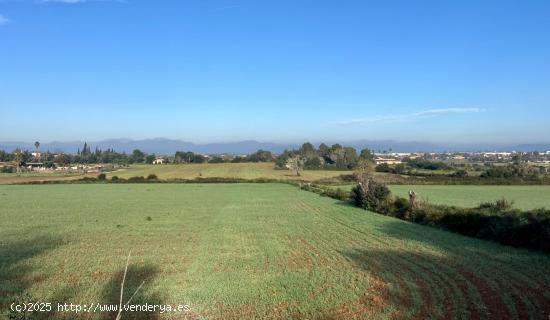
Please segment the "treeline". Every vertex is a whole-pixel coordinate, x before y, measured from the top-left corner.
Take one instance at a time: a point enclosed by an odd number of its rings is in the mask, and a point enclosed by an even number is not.
[[[531,166],[524,165],[516,162],[512,164],[504,166],[498,166],[492,165],[480,174],[480,178],[487,179],[518,179],[516,178],[525,179],[537,179],[541,175],[546,174],[546,169],[541,167]]]
[[[451,183],[456,180],[466,182],[484,184],[491,181],[505,184],[538,183],[543,183],[548,180],[548,169],[542,166],[536,166],[530,165],[526,162],[516,161],[506,165],[502,165],[486,164],[482,166],[477,166],[473,169],[477,174],[470,175],[468,171],[463,167],[449,165],[443,162],[431,161],[420,159],[411,160],[406,157],[401,164],[391,165],[385,163],[377,165],[374,171],[425,178],[425,182],[444,183]],[[417,171],[419,168],[428,171]],[[447,172],[434,172],[438,170]]]
[[[363,149],[358,155],[355,148],[351,147],[346,147],[339,144],[334,144],[330,147],[323,143],[319,145],[319,148],[315,148],[311,143],[307,142],[302,145],[298,150],[286,150],[280,155],[275,160],[276,167],[281,169],[285,168],[290,159],[297,157],[301,159],[303,163],[303,169],[308,170],[318,170],[322,169],[329,170],[351,170],[355,169],[362,159],[370,162],[374,162],[374,154],[368,149]]]
[[[317,149],[310,143],[305,143],[297,150],[286,150],[278,156],[269,151],[259,150],[251,154],[238,156],[230,155],[219,155],[209,156],[188,151],[177,151],[173,157],[166,156],[158,157],[154,154],[148,154],[138,149],[129,154],[116,152],[112,149],[102,150],[97,148],[93,151],[87,143],[75,154],[43,152],[39,158],[35,157],[28,151],[17,151],[10,153],[0,150],[0,161],[6,162],[13,161],[18,161],[22,164],[39,161],[47,167],[60,166],[66,166],[70,164],[85,164],[100,163],[125,165],[139,163],[152,164],[157,158],[163,158],[165,163],[174,163],[178,164],[189,163],[232,163],[255,162],[274,162],[277,168],[284,168],[288,160],[293,157],[300,157],[303,161],[305,170],[318,170],[322,169],[335,170],[353,170],[362,159],[373,162],[374,156],[367,148],[358,153],[354,148],[335,144],[330,147],[323,143]]]
[[[4,151],[0,151],[0,162],[18,162],[23,166],[29,163],[41,162],[46,167],[63,166],[67,166],[71,164],[93,164],[97,163],[114,164],[120,164],[120,165],[136,163],[152,163],[155,158],[155,154],[149,155],[144,153],[139,150],[134,150],[133,154],[119,153],[111,149],[103,150],[97,149],[92,152],[86,148],[76,154],[57,153],[47,152],[42,152],[39,157],[33,156],[31,152],[27,151],[8,153]]]
[[[262,150],[261,149],[249,155],[234,156],[230,155],[218,156],[206,156],[187,151],[180,151],[176,152],[172,163],[233,163],[256,162],[274,162],[275,157],[270,151]]]
[[[133,150],[130,154],[123,152],[117,152],[112,149],[102,150],[98,148],[92,151],[88,144],[84,143],[82,149],[78,149],[76,154],[44,152],[40,152],[40,157],[33,156],[32,152],[27,150],[23,151],[19,150],[10,153],[0,149],[0,162],[17,162],[23,166],[28,163],[38,162],[42,163],[45,167],[66,166],[73,164],[97,164],[95,163],[126,165],[138,163],[151,164],[158,158],[163,158],[166,163],[229,163],[252,162],[273,162],[275,157],[270,151],[260,150],[248,155],[240,156],[207,156],[187,151],[177,151],[173,157],[157,156],[153,153],[149,154],[137,149]]]
[[[304,170],[351,170],[355,169],[361,160],[374,161],[374,154],[368,149],[364,149],[358,154],[356,150],[352,147],[346,147],[339,144],[335,144],[330,147],[323,143],[316,149],[312,144],[308,142],[302,145],[298,150],[286,150],[278,156],[269,151],[259,150],[249,155],[235,156],[219,156],[207,157],[191,152],[176,152],[173,163],[231,163],[254,162],[274,162],[277,169],[286,169],[289,159],[299,157]]]

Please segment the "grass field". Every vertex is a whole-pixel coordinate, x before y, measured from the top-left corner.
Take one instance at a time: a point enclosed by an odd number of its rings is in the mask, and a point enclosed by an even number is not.
[[[408,198],[408,190],[413,190],[418,194],[419,198],[433,203],[459,206],[464,207],[473,207],[478,205],[482,202],[493,201],[504,197],[508,200],[514,201],[514,207],[522,209],[531,209],[545,207],[550,209],[550,186],[471,186],[449,185],[391,185],[389,187],[393,194]]]
[[[274,170],[274,163],[222,163],[220,164],[193,164],[171,165],[133,165],[129,168],[110,173],[108,177],[115,175],[121,178],[128,178],[134,176],[146,176],[150,174],[155,174],[161,179],[193,179],[199,177],[207,178],[212,177],[252,179],[263,178],[282,180],[288,180],[301,179],[310,181],[325,178],[334,177],[339,175],[353,173],[350,171],[340,171],[312,170],[302,171],[300,178],[288,170]]]
[[[94,185],[50,185],[0,186],[0,306],[5,309],[12,295],[24,292],[45,302],[101,303],[118,304],[119,288],[128,251],[133,251],[125,292],[131,293],[144,280],[145,284],[134,303],[165,304],[190,304],[189,318],[228,319],[280,319],[284,318],[333,319],[435,318],[446,319],[547,319],[550,312],[550,256],[469,238],[371,213],[283,184],[160,184]],[[125,314],[124,319],[144,318],[181,319],[183,314],[134,314]],[[77,317],[95,319],[114,318],[112,314],[88,313]],[[76,318],[72,313],[58,313],[55,317]]]
[[[478,205],[483,202],[492,201],[504,198],[513,202],[513,206],[520,209],[550,208],[550,186],[502,186],[486,185],[482,186],[462,185],[387,185],[393,195],[408,198],[408,190],[414,190],[418,195],[419,199],[432,203],[458,206],[463,207],[473,207]],[[351,190],[356,184],[347,184],[343,185],[329,186],[334,189],[339,188],[345,190]]]

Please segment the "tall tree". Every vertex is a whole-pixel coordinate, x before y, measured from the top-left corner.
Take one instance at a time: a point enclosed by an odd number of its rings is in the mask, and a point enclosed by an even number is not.
[[[367,161],[374,161],[374,154],[368,148],[366,148],[362,150],[361,149],[360,158]]]
[[[310,157],[317,154],[314,146],[311,143],[307,142],[303,144],[299,150],[300,154],[305,157]]]
[[[39,153],[39,149],[40,143],[39,141],[35,141],[34,145],[36,150],[36,152],[35,150],[36,154],[35,158],[37,159],[40,159],[41,157]]]
[[[304,166],[304,161],[302,157],[298,155],[291,157],[287,160],[286,165],[287,168],[292,171],[298,176],[300,176],[300,171],[302,171]]]
[[[132,162],[137,163],[143,163],[144,161],[145,154],[140,150],[138,149],[134,149],[131,158]]]
[[[60,166],[67,166],[69,163],[70,165],[70,157],[67,155],[63,153],[61,153],[55,157],[54,162],[58,164]]]
[[[320,143],[318,151],[320,156],[323,157],[328,157],[330,153],[330,148],[324,143]]]

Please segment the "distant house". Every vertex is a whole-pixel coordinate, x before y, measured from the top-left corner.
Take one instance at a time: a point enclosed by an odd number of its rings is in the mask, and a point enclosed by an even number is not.
[[[163,158],[159,158],[155,159],[152,163],[156,165],[160,164],[164,164],[166,160]]]
[[[391,165],[395,164],[399,164],[403,162],[397,159],[389,158],[375,158],[375,161],[376,165],[385,164]]]

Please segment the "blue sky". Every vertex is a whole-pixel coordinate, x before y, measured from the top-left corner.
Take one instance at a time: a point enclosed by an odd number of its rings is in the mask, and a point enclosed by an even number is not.
[[[241,1],[49,0],[0,0],[0,141],[97,140],[107,138],[174,138],[201,143],[250,139],[279,142],[334,140],[385,139],[465,143],[480,142],[550,142],[550,1]]]

